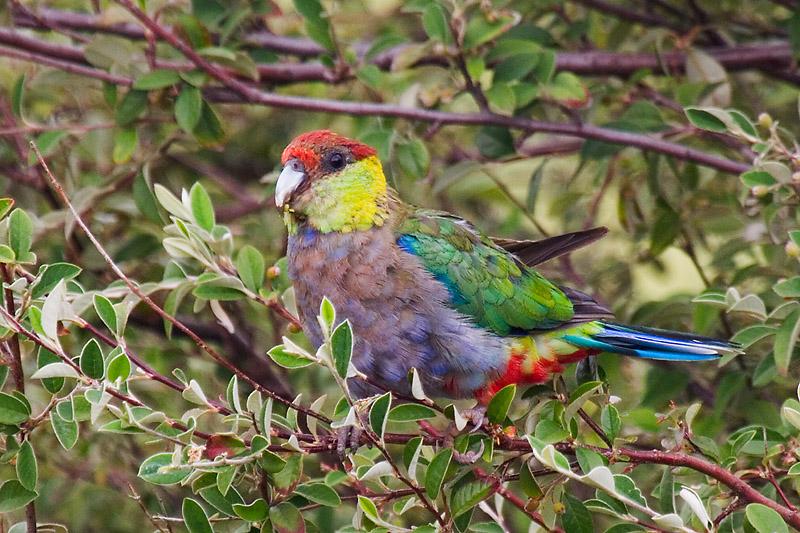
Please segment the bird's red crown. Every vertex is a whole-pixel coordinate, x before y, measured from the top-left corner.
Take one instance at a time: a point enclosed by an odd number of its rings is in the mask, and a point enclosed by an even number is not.
[[[353,157],[357,160],[376,155],[375,149],[363,143],[328,130],[316,130],[299,135],[287,146],[283,152],[281,159],[282,165],[292,159],[299,159],[307,171],[317,168],[323,154],[328,150],[335,147],[343,147],[350,151]]]

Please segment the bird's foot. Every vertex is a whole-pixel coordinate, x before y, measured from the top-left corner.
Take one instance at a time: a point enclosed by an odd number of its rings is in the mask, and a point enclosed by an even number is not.
[[[454,449],[453,454],[453,458],[457,463],[462,464],[469,465],[473,464],[479,460],[483,454],[485,447],[482,439],[479,443],[479,448],[476,450],[472,450],[464,452],[460,452]]]
[[[358,450],[363,432],[361,427],[354,425],[348,425],[336,429],[336,449],[340,460],[344,460],[347,453],[354,453]]]
[[[461,412],[461,416],[465,418],[475,426],[470,431],[471,433],[480,429],[489,422],[486,416],[486,407],[482,405],[476,405],[475,407],[467,409]]]

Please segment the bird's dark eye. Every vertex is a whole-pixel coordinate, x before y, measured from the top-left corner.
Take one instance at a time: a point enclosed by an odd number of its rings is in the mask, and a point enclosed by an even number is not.
[[[341,153],[335,152],[328,157],[328,164],[332,170],[340,170],[345,166],[346,162],[345,157]]]

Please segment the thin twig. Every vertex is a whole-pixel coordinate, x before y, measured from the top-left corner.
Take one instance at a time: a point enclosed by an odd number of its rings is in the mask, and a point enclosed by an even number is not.
[[[479,467],[477,467],[472,470],[477,477],[491,484],[494,491],[520,510],[536,523],[547,531],[558,532],[562,530],[549,528],[544,521],[543,517],[539,513],[535,511],[528,510],[523,500],[503,486],[503,481],[495,475],[489,474]]]
[[[24,395],[25,391],[25,384],[19,339],[19,333],[15,332],[5,343],[9,346],[12,357],[11,366],[12,374],[14,378],[16,391]],[[6,264],[0,264],[4,283],[4,296],[7,313],[13,317],[16,313],[13,293],[9,287],[13,281],[13,277]],[[25,507],[26,523],[27,533],[36,533],[37,529],[37,523],[35,501],[31,501]],[[30,436],[23,433],[19,437],[20,443],[25,439],[30,439]]]

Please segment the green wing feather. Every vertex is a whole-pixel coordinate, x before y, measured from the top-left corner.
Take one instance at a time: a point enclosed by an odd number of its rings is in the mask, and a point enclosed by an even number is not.
[[[574,314],[572,302],[562,290],[532,269],[526,266],[510,253],[504,250],[463,220],[446,213],[431,210],[417,209],[404,218],[396,230],[397,243],[405,251],[417,256],[428,271],[449,289],[453,307],[473,318],[476,323],[501,335],[538,329],[552,328],[570,320]]]

